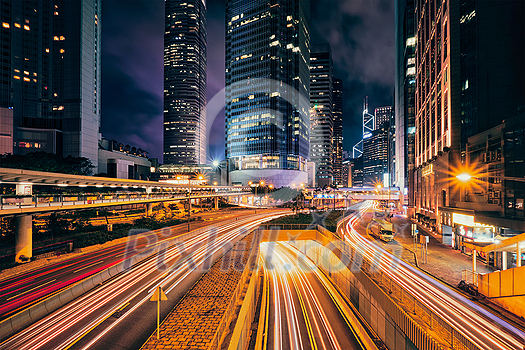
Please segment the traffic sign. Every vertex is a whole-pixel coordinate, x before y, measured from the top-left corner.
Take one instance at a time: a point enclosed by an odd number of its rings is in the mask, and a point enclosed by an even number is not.
[[[160,286],[159,287],[155,289],[155,291],[150,300],[151,301],[158,301],[159,299],[159,293],[160,295],[160,299],[161,301],[165,301],[168,300],[166,295]]]

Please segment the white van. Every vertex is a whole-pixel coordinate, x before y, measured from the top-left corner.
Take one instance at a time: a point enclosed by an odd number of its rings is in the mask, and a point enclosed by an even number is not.
[[[393,230],[392,223],[385,221],[385,220],[373,218],[367,227],[366,232],[369,235],[377,238],[383,241],[388,242],[392,241],[394,238],[394,234]]]

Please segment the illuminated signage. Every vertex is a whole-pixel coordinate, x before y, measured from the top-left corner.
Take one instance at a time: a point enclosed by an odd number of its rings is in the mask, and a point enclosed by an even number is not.
[[[452,215],[452,219],[453,223],[457,224],[464,225],[472,227],[474,226],[474,216],[470,215],[461,214],[457,213],[453,213]]]
[[[422,172],[422,176],[427,176],[433,173],[433,164],[429,164],[429,165],[423,168]]]

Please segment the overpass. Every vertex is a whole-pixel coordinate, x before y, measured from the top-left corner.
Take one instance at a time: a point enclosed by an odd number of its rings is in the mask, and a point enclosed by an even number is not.
[[[32,257],[32,218],[34,214],[59,211],[68,211],[134,204],[145,204],[146,215],[151,215],[153,204],[159,202],[189,200],[191,209],[191,201],[206,198],[214,198],[214,207],[218,209],[218,197],[225,197],[231,202],[241,203],[248,201],[246,197],[253,196],[250,187],[228,186],[213,186],[203,185],[201,181],[188,179],[186,184],[176,183],[85,176],[5,168],[0,168],[0,183],[16,186],[16,196],[0,196],[0,217],[14,216],[15,222],[16,243],[15,250],[15,261],[20,262],[22,256],[28,258]],[[51,195],[33,195],[33,189],[35,185],[42,186],[71,187],[78,188],[80,192],[89,187],[100,190],[106,189],[117,193],[101,193],[91,194],[87,193]],[[129,193],[130,189],[138,191]]]

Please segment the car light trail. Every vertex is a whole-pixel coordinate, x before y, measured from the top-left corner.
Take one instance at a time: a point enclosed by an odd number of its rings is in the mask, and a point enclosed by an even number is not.
[[[261,243],[261,253],[264,258],[266,268],[271,280],[271,291],[273,303],[274,321],[272,327],[268,330],[273,336],[273,349],[280,349],[360,349],[359,343],[354,337],[353,330],[346,328],[349,326],[323,285],[318,275],[314,273],[318,268],[307,263],[307,259],[298,259],[298,254],[303,254],[291,248],[288,244],[279,242]],[[287,333],[283,332],[282,325],[285,321]],[[283,302],[286,311],[283,315],[281,311]],[[309,343],[304,343],[302,339],[308,339]],[[317,292],[313,284],[318,285]],[[321,290],[322,300],[318,290]],[[337,325],[339,332],[335,330]],[[305,271],[309,271],[308,275]]]
[[[208,231],[197,234],[184,242],[184,249],[182,253],[177,245],[166,250],[164,257],[165,264],[171,266],[163,273],[156,268],[158,263],[156,259],[149,259],[132,267],[108,282],[98,287],[20,332],[0,345],[0,349],[44,349],[48,348],[65,349],[73,345],[89,332],[94,332],[94,337],[84,348],[91,346],[119,322],[132,313],[151,296],[149,290],[161,285],[165,288],[167,293],[173,289],[172,283],[177,284],[189,274],[190,270],[194,270],[234,239],[277,214],[273,213],[271,217],[267,215],[260,215],[255,218],[246,219],[223,225],[217,229],[217,235],[215,240],[210,240],[210,235]],[[133,306],[123,315],[106,328],[102,329],[96,327],[132,300]]]
[[[368,202],[357,212],[353,214],[345,224],[344,236],[346,241],[354,251],[359,253],[404,289],[414,296],[424,305],[475,344],[483,349],[491,350],[498,349],[510,349],[523,350],[525,342],[525,333],[486,310],[405,262],[386,251],[375,243],[364,238],[358,233],[355,227],[363,215],[374,206]],[[376,258],[381,255],[381,259]]]

